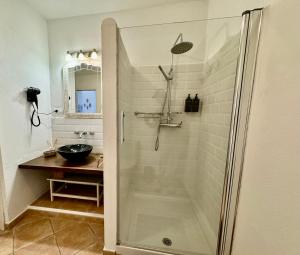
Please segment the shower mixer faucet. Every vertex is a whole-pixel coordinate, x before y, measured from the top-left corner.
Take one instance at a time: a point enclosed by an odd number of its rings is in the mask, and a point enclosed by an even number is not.
[[[160,119],[159,124],[157,130],[157,135],[155,143],[155,151],[157,151],[159,147],[159,141],[160,129],[161,127],[176,128],[181,128],[182,124],[182,120],[180,123],[173,123],[172,113],[171,108],[171,98],[173,74],[173,55],[179,55],[187,52],[191,50],[193,46],[193,42],[184,41],[183,39],[183,35],[181,32],[176,39],[170,51],[171,51],[172,57],[172,62],[170,68],[170,70],[167,75],[161,65],[157,66],[167,82],[167,86],[160,114]],[[163,118],[165,111],[166,113],[166,118]]]

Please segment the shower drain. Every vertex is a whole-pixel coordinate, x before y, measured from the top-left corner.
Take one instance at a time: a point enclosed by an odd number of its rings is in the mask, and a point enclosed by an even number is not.
[[[172,240],[168,238],[166,238],[166,237],[162,239],[163,244],[167,246],[171,246],[172,244]]]

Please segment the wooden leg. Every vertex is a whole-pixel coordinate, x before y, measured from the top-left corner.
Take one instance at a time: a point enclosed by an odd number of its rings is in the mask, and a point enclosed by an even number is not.
[[[99,207],[99,205],[100,201],[98,200],[100,200],[99,197],[99,185],[96,186],[97,190],[97,207]]]
[[[53,202],[54,201],[53,196],[53,182],[54,181],[50,180],[50,192],[51,202]]]

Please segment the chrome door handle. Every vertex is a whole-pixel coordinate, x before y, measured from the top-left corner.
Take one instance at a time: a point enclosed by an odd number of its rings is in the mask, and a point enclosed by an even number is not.
[[[120,114],[121,116],[121,123],[120,138],[120,142],[122,145],[125,141],[125,112],[123,111],[122,110]]]

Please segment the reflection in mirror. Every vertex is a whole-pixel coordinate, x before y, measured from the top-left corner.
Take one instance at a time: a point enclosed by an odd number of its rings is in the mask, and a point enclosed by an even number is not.
[[[74,115],[78,117],[83,117],[94,115],[94,117],[99,116],[102,111],[101,107],[102,103],[101,76],[101,70],[100,66],[85,63],[81,63],[74,66],[68,65],[64,67],[63,72],[63,76],[65,91],[65,114],[70,117]]]

